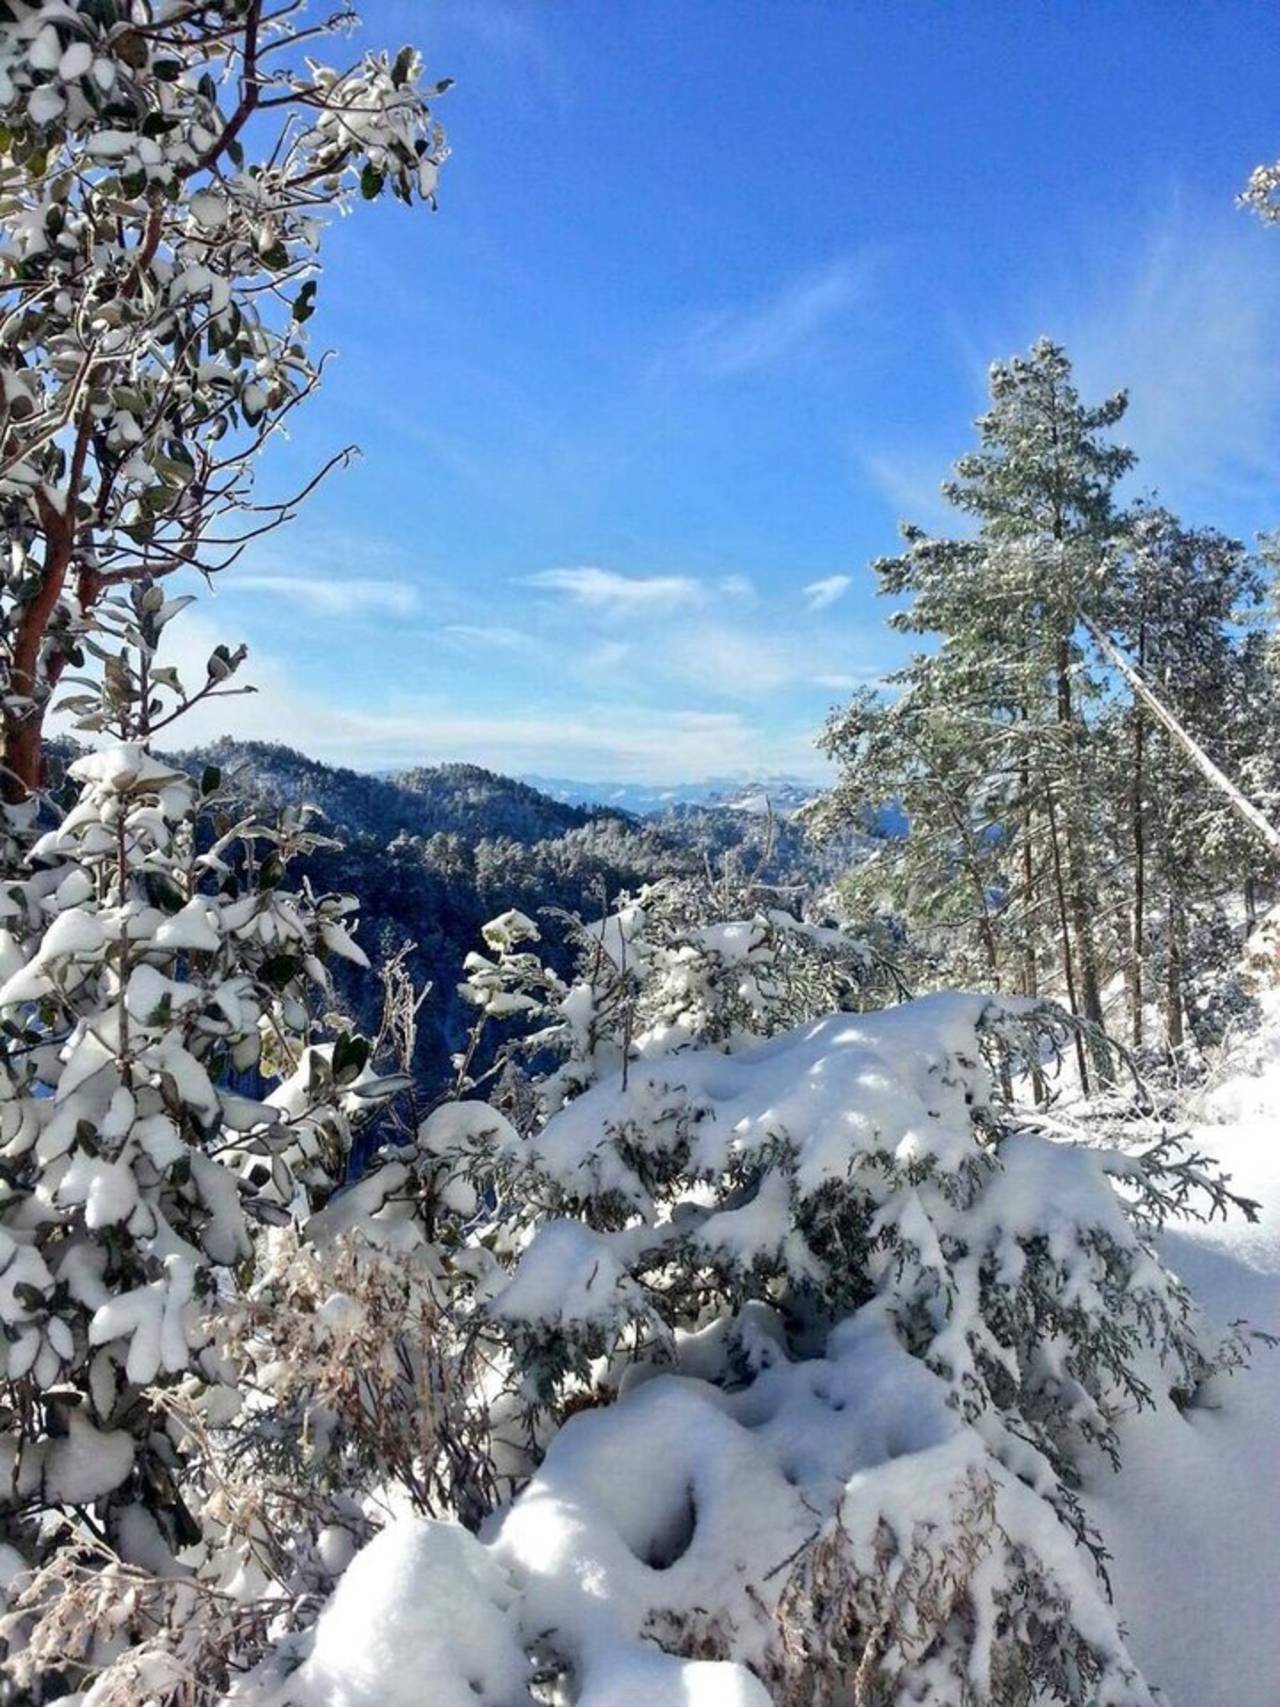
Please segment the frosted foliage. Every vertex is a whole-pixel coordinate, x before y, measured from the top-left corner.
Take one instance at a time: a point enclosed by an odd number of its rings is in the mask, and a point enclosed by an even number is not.
[[[0,24],[0,153],[6,196],[0,254],[0,534],[0,658],[6,669],[0,708],[6,752],[5,800],[17,804],[38,784],[41,729],[59,685],[101,650],[115,589],[146,586],[156,599],[149,613],[166,621],[191,595],[166,600],[157,583],[175,570],[226,568],[243,544],[287,520],[306,491],[269,500],[256,492],[258,452],[318,384],[322,362],[307,345],[320,287],[320,249],[328,221],[358,198],[432,206],[447,146],[427,101],[448,86],[425,87],[419,53],[366,54],[343,69],[312,55],[357,20],[349,8],[303,20],[300,7],[243,0],[155,7],[114,0],[11,0]],[[152,731],[193,698],[207,698],[243,657],[221,646],[209,662],[209,682],[184,685],[173,668],[116,652],[103,684],[80,674],[62,703],[81,729],[130,736],[120,719],[138,710]]]
[[[566,983],[538,957],[539,930],[532,920],[513,910],[484,926],[486,950],[468,955],[460,994],[479,1011],[478,1025],[516,1020],[526,1029],[507,1045],[508,1053],[553,1051],[562,1059],[558,1070],[543,1077],[536,1089],[543,1112],[551,1112],[630,1058],[657,1057],[700,1043],[728,1049],[837,1008],[875,1006],[897,990],[896,973],[876,943],[848,931],[817,925],[764,901],[749,885],[722,892],[685,880],[670,879],[648,886],[605,918],[585,925],[569,921],[578,956],[574,977]]]
[[[22,1439],[15,1504],[31,1510],[99,1499],[126,1480],[134,1465],[133,1439],[113,1425],[135,1415],[139,1390],[195,1372],[217,1382],[206,1323],[218,1277],[251,1257],[254,1220],[279,1218],[328,1179],[347,1148],[350,1115],[323,1050],[309,1049],[313,1001],[328,999],[324,927],[344,930],[349,901],[251,884],[245,859],[282,849],[281,832],[246,822],[219,839],[197,836],[197,820],[226,810],[212,777],[205,792],[133,743],[81,758],[70,768],[80,796],[56,827],[41,835],[5,885],[0,996],[0,1322],[0,1368],[25,1395],[27,1423],[7,1439]],[[259,1064],[265,1040],[312,1063],[286,1108],[231,1092],[229,1077]],[[287,831],[285,851],[306,841]]]
[[[1122,1449],[1126,1417],[1143,1408],[1175,1414],[1240,1354],[1206,1327],[1150,1243],[1164,1208],[1203,1187],[1208,1212],[1229,1202],[1212,1173],[1160,1135],[1125,1150],[1049,1139],[997,1105],[986,1057],[995,1044],[1024,1048],[1055,1017],[1037,1003],[959,995],[929,998],[875,1014],[836,1014],[732,1051],[637,1038],[627,1068],[567,1101],[526,1139],[478,1101],[444,1105],[424,1124],[419,1143],[435,1165],[451,1164],[490,1192],[512,1241],[487,1235],[508,1274],[484,1280],[481,1312],[512,1346],[515,1389],[533,1417],[566,1416],[522,1492],[484,1527],[478,1553],[503,1573],[503,1623],[529,1657],[524,1692],[496,1699],[531,1700],[534,1668],[561,1674],[570,1700],[598,1703],[875,1701],[951,1707],[1036,1700],[1149,1707],[1153,1699],[1123,1638],[1076,1491],[1084,1465]],[[359,1699],[362,1655],[356,1644],[335,1671],[298,1670],[280,1696],[303,1707]],[[391,1618],[387,1670],[406,1665],[420,1625]],[[446,1559],[445,1529],[413,1540]],[[249,1691],[278,1688],[270,1665]]]

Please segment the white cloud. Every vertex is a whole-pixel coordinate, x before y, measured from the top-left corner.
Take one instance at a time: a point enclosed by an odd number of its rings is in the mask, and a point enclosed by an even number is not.
[[[742,574],[729,574],[720,577],[716,584],[717,590],[727,598],[751,608],[758,602],[758,595],[754,584],[750,577]]]
[[[1057,323],[1087,401],[1127,387],[1131,405],[1115,435],[1138,452],[1137,481],[1143,487],[1155,482],[1196,500],[1264,493],[1270,505],[1280,465],[1275,436],[1280,417],[1280,378],[1275,355],[1275,327],[1280,311],[1280,254],[1272,235],[1236,213],[1198,221],[1177,209],[1149,226],[1123,256],[1124,276],[1117,279],[1114,255],[1084,310],[1073,304]]]
[[[231,586],[235,592],[260,593],[294,602],[314,616],[333,618],[381,614],[407,616],[419,610],[418,591],[406,581],[387,579],[352,579],[306,574],[247,573],[235,573]]]
[[[807,602],[807,608],[814,612],[826,609],[838,601],[844,594],[852,583],[852,577],[845,574],[834,574],[828,577],[810,583],[804,587],[803,592]]]
[[[700,622],[685,625],[663,637],[662,645],[651,652],[650,667],[668,678],[697,689],[736,699],[751,700],[789,685],[806,672],[803,654],[792,637],[753,626]]]
[[[770,368],[809,350],[822,332],[866,296],[871,267],[865,259],[844,258],[786,281],[770,296],[751,305],[723,309],[706,316],[682,342],[675,352],[678,362],[716,378],[726,378]]]
[[[532,637],[523,631],[514,628],[496,625],[449,624],[441,632],[450,639],[465,643],[513,651],[524,650],[533,645]]]
[[[1063,234],[1060,267],[1012,302],[955,304],[955,337],[973,384],[973,402],[981,408],[989,363],[1025,349],[1045,332],[1064,345],[1073,362],[1076,382],[1087,403],[1127,388],[1130,407],[1112,437],[1132,447],[1140,459],[1130,489],[1158,488],[1171,503],[1219,512],[1207,518],[1236,529],[1265,523],[1274,510],[1274,489],[1280,474],[1280,367],[1275,358],[1275,326],[1280,315],[1280,247],[1274,234],[1234,209],[1228,195],[1206,206],[1176,195],[1150,218],[1137,211],[1128,230]],[[965,421],[956,418],[952,455],[973,442]],[[1233,503],[1243,507],[1238,517],[1222,514]]]
[[[540,571],[525,578],[528,584],[541,589],[563,593],[579,604],[606,614],[661,612],[700,603],[704,596],[703,589],[691,578],[673,575],[647,576],[630,576],[593,565]]]
[[[854,675],[846,673],[817,674],[811,678],[813,685],[836,692],[851,692],[859,683],[860,678]]]
[[[200,705],[173,726],[171,738],[175,746],[197,745],[223,736],[279,741],[326,762],[371,770],[450,760],[472,761],[507,774],[529,772],[606,779],[676,782],[729,773],[775,771],[816,776],[827,774],[808,724],[767,731],[739,712],[587,702],[564,711],[548,704],[501,713],[471,712],[420,697],[406,698],[389,709],[372,711],[340,703],[332,694],[307,691],[278,656],[253,648],[235,683],[257,687],[253,696],[218,698]],[[189,615],[167,630],[166,659],[191,687],[204,682],[205,661],[221,634],[203,615]]]
[[[940,450],[934,454],[922,453],[917,449],[890,449],[879,454],[858,456],[857,460],[864,475],[893,509],[896,522],[908,521],[936,534],[963,535],[972,528],[965,515],[948,504],[942,494],[942,483],[956,457],[965,446],[965,422],[961,419],[950,451]]]
[[[626,641],[606,640],[590,649],[584,656],[581,662],[582,673],[591,676],[608,676],[617,671],[632,655],[632,647]]]

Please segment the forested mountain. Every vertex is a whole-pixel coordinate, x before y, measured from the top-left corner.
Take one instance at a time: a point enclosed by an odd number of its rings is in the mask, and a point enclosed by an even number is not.
[[[591,811],[553,799],[526,783],[467,764],[424,765],[389,777],[326,765],[279,743],[223,739],[195,752],[174,755],[187,767],[210,763],[236,775],[242,793],[278,804],[311,805],[342,830],[389,839],[399,833],[415,835],[458,834],[473,840],[492,835],[507,835],[525,841],[557,836],[608,814],[602,808]]]
[[[583,806],[603,806],[642,815],[656,814],[682,807],[720,807],[759,812],[771,811],[776,816],[788,816],[814,797],[818,786],[790,776],[714,777],[691,783],[649,784],[638,782],[588,782],[568,778],[528,775],[524,780],[553,799]]]
[[[568,971],[564,916],[601,917],[624,895],[664,878],[736,869],[774,888],[785,906],[847,868],[857,836],[818,850],[796,822],[727,807],[679,805],[649,819],[603,807],[587,808],[554,800],[527,783],[466,764],[425,765],[388,778],[325,765],[279,743],[223,741],[169,755],[194,777],[215,766],[237,798],[270,817],[283,806],[314,808],[313,825],[337,844],[314,851],[299,865],[317,889],[360,896],[359,939],[375,964],[370,972],[344,961],[337,969],[341,991],[364,1029],[376,1028],[381,998],[377,968],[408,943],[413,945],[406,964],[416,983],[432,986],[420,1015],[416,1060],[426,1086],[441,1084],[474,1016],[456,989],[465,956],[479,944],[482,924],[510,906],[540,921],[550,965]]]

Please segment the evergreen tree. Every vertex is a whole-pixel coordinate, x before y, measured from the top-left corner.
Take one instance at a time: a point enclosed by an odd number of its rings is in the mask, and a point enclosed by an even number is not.
[[[1261,726],[1273,694],[1265,680],[1256,621],[1266,588],[1259,566],[1242,544],[1212,529],[1189,529],[1159,505],[1140,505],[1125,518],[1112,559],[1109,606],[1111,633],[1154,691],[1229,776],[1257,776],[1256,758],[1269,744]],[[1164,1042],[1174,1052],[1183,1046],[1186,1014],[1202,1015],[1200,1004],[1188,1004],[1193,924],[1248,887],[1259,851],[1238,824],[1225,798],[1196,771],[1138,702],[1121,709],[1112,701],[1094,736],[1102,772],[1111,778],[1107,793],[1128,803],[1127,813],[1112,816],[1112,828],[1127,817],[1127,833],[1110,841],[1115,870],[1127,878],[1131,905],[1120,911],[1119,958],[1127,968],[1133,1043],[1144,1044],[1146,1007],[1159,995]],[[1112,736],[1110,765],[1101,738],[1108,728]],[[1206,1041],[1208,1014],[1200,1026]]]
[[[1092,834],[1097,796],[1086,753],[1090,737],[1086,708],[1097,693],[1078,631],[1082,610],[1103,611],[1110,596],[1108,547],[1115,526],[1113,488],[1135,459],[1106,436],[1124,415],[1123,393],[1094,408],[1081,403],[1064,350],[1043,339],[1026,356],[992,367],[990,410],[978,421],[979,447],[961,460],[943,490],[951,503],[977,523],[973,538],[934,539],[908,526],[903,554],[874,565],[884,593],[911,601],[889,619],[896,628],[936,638],[937,646],[892,678],[900,698],[884,725],[903,734],[883,780],[868,768],[870,748],[850,766],[852,726],[839,714],[829,725],[824,745],[849,772],[859,773],[858,798],[887,797],[913,776],[916,817],[899,855],[907,872],[924,860],[942,877],[924,923],[959,889],[994,979],[1014,981],[1029,995],[1040,986],[1039,964],[1057,934],[1056,966],[1072,1007],[1091,1023],[1095,1071],[1107,1075],[1101,970],[1095,932],[1099,890]],[[936,735],[932,785],[917,733],[928,723],[946,729],[945,741],[966,756],[959,770],[944,757],[950,785],[939,788]],[[978,879],[978,867],[1000,861],[996,885]],[[818,821],[839,821],[839,793]]]

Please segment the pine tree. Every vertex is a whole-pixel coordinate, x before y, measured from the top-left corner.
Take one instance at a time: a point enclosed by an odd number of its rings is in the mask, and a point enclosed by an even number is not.
[[[908,867],[920,856],[945,871],[936,851],[950,840],[953,872],[934,897],[963,889],[988,962],[1029,995],[1040,986],[1039,961],[1051,955],[1071,1006],[1090,1023],[1094,1072],[1106,1078],[1102,976],[1094,922],[1099,900],[1094,831],[1097,804],[1086,751],[1091,737],[1085,709],[1096,692],[1080,637],[1080,612],[1104,609],[1109,598],[1108,547],[1115,525],[1112,492],[1135,458],[1105,437],[1125,413],[1122,393],[1093,408],[1082,403],[1072,383],[1070,364],[1061,348],[1043,339],[1027,355],[991,369],[991,409],[978,421],[979,448],[960,460],[944,494],[978,525],[973,538],[936,539],[907,527],[903,554],[875,565],[883,593],[911,600],[889,620],[901,630],[937,637],[937,647],[893,678],[900,697],[886,722],[910,731],[925,717],[948,727],[948,739],[966,754],[961,788],[917,788],[917,815],[900,856]],[[864,771],[858,791],[890,795],[906,773],[927,776],[908,738],[881,783]],[[978,908],[972,846],[979,837],[998,849],[999,877]],[[847,733],[838,715],[827,729],[827,750],[846,763]]]
[[[1265,701],[1255,623],[1265,593],[1261,570],[1242,544],[1212,529],[1189,529],[1162,507],[1141,504],[1125,518],[1112,561],[1109,605],[1111,634],[1170,711],[1189,729],[1229,776],[1244,776],[1256,751]],[[1133,1042],[1143,1044],[1145,1009],[1159,983],[1163,1037],[1170,1050],[1182,1049],[1187,1012],[1209,1018],[1188,996],[1194,922],[1219,910],[1224,896],[1240,893],[1257,863],[1259,850],[1241,829],[1225,798],[1195,770],[1139,702],[1122,711],[1113,702],[1106,720],[1114,732],[1112,767],[1115,794],[1128,799],[1128,837],[1112,846],[1117,866],[1131,877],[1130,923],[1121,948],[1128,975]]]

